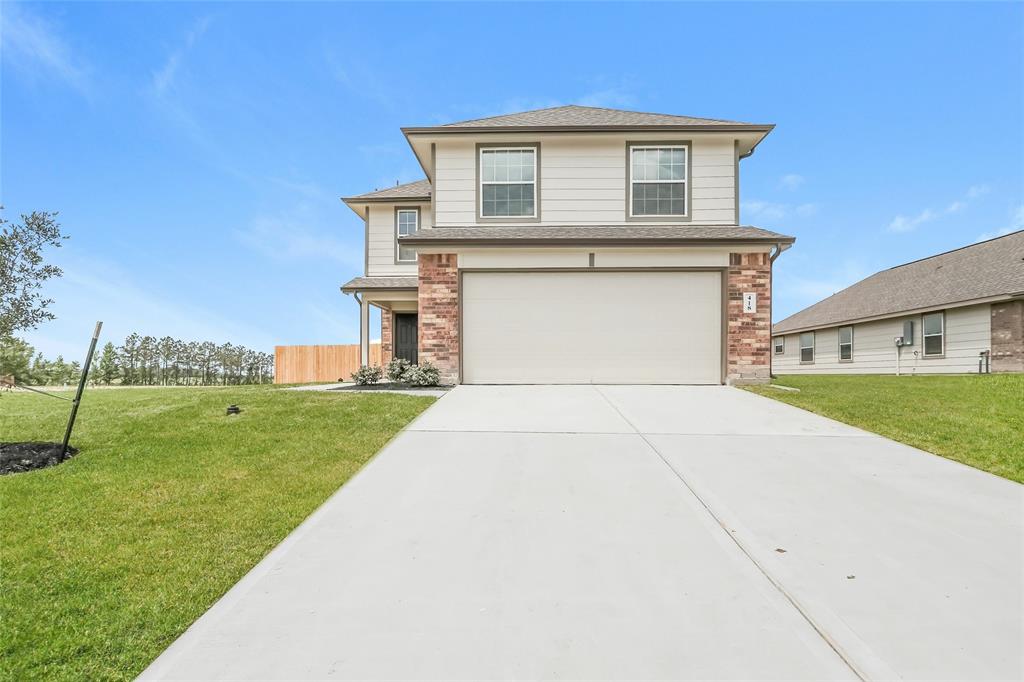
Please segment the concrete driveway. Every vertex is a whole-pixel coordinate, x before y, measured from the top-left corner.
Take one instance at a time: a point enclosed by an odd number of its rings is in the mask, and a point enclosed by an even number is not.
[[[148,679],[1017,679],[1024,677],[1022,607],[1024,487],[738,389],[719,387],[464,386],[456,388],[420,417],[200,619],[142,675]]]

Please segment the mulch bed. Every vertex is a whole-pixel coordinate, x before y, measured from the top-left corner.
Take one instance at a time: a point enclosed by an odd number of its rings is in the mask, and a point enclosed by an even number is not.
[[[449,385],[425,386],[415,386],[403,383],[387,382],[382,382],[374,384],[360,385],[356,384],[330,389],[328,390],[345,391],[370,391],[381,390],[426,391],[449,390],[453,387]]]
[[[61,444],[45,442],[19,442],[17,443],[0,443],[0,475],[24,472],[56,465],[66,460],[61,458]],[[69,446],[67,453],[67,459],[78,453],[77,449]]]

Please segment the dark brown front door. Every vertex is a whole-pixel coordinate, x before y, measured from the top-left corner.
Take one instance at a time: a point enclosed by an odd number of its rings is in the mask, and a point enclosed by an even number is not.
[[[418,341],[417,330],[418,318],[417,314],[395,314],[395,342],[394,353],[395,357],[404,359],[415,365],[418,361]]]

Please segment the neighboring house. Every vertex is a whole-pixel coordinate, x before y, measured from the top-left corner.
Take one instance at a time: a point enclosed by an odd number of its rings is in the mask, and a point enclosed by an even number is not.
[[[395,356],[437,365],[445,381],[467,383],[716,383],[769,380],[772,260],[795,241],[792,237],[739,223],[739,167],[774,126],[576,106],[566,106],[430,127],[403,128],[403,132],[428,179],[343,199],[366,223],[366,273],[341,287],[360,301],[362,358],[367,358],[370,304],[381,309],[383,361]]]
[[[773,372],[777,374],[834,374],[847,373],[894,374],[898,369],[907,374],[970,373],[985,369],[985,354],[989,354],[991,372],[1024,372],[1024,231],[1017,232],[882,271],[779,322],[773,329]]]

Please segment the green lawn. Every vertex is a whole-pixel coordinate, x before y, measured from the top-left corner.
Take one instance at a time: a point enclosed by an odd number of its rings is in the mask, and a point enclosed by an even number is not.
[[[284,391],[269,387],[94,390],[86,393],[73,442],[82,453],[58,467],[0,477],[0,676],[4,679],[132,679],[216,600],[367,461],[401,428],[434,401],[430,398],[388,394],[353,394]],[[60,440],[69,403],[37,395],[0,394],[0,441]],[[224,416],[227,404],[238,403],[244,411],[240,416]]]
[[[798,388],[801,392],[790,392],[763,386],[747,387],[752,391],[882,435],[913,446],[1019,482],[1024,482],[1024,375],[995,375],[935,376],[781,376],[774,384]]]

